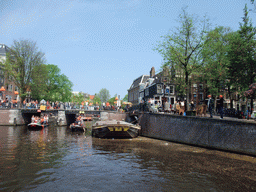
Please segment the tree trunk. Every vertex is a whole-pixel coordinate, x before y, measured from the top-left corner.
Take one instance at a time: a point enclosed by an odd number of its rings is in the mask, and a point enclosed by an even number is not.
[[[230,108],[233,109],[233,103],[234,99],[231,99],[230,97]]]
[[[185,77],[186,89],[186,97],[185,110],[186,112],[189,108],[189,104],[190,100],[189,93],[190,87],[189,86],[189,82],[188,75],[189,77],[188,72],[186,69],[185,73]]]
[[[253,107],[253,97],[251,97],[251,104],[250,102],[251,106],[251,111],[250,111],[252,115],[254,105]]]

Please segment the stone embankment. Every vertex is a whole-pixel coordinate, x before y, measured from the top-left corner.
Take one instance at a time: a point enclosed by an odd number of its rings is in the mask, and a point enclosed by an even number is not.
[[[250,121],[228,118],[221,119],[202,117],[196,117],[182,116],[167,114],[158,114],[144,113],[140,121],[140,124],[142,128],[142,135],[144,136],[176,142],[212,148],[253,155],[256,155],[256,125],[255,121]]]
[[[22,115],[21,111],[17,109],[8,109],[10,110],[1,109],[0,112],[0,125],[24,125],[25,123],[23,118]]]

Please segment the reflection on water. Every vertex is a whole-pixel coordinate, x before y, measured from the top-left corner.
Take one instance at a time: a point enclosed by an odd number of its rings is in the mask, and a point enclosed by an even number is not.
[[[255,173],[256,167],[256,158],[244,155],[240,155],[184,145],[142,137],[131,139],[104,139],[92,138],[89,133],[72,133],[67,130],[67,127],[49,127],[39,131],[30,131],[25,127],[14,127],[2,126],[0,129],[0,148],[1,152],[0,161],[0,190],[5,191],[81,191],[85,190],[90,191],[250,191],[255,190],[256,184],[256,177]]]

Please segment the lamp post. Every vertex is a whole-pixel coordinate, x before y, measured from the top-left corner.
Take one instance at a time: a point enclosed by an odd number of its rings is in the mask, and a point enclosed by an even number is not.
[[[169,76],[168,78],[169,74],[169,70],[166,66],[165,68],[164,66],[163,73],[161,80],[163,85],[163,88],[164,92],[162,102],[163,100],[162,105],[164,111],[164,104],[167,100],[165,96],[166,88],[166,83],[170,82],[169,81]]]

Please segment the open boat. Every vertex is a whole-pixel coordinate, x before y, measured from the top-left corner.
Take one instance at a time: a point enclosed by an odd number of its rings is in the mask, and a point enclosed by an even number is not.
[[[34,123],[30,123],[26,126],[28,126],[28,129],[35,130],[39,130],[48,126],[48,124]]]
[[[72,132],[79,131],[85,132],[86,128],[85,129],[82,125],[72,124],[71,123],[70,127],[69,127]]]
[[[107,121],[97,121],[92,127],[92,136],[102,138],[134,138],[138,136],[140,132],[141,128],[139,125],[135,125],[124,121],[109,120]]]

